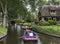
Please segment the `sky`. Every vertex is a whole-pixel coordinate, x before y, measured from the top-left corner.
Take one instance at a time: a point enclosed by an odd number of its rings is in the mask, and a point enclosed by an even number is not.
[[[45,0],[47,1],[49,0]]]
[[[29,12],[31,10],[31,6],[28,4],[26,7],[28,10]]]

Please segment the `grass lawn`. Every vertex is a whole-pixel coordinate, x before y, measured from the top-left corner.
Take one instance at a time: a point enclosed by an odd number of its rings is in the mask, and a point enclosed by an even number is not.
[[[34,26],[32,27],[38,31],[50,34],[60,35],[60,26]]]
[[[51,28],[55,30],[60,30],[60,26],[39,26],[42,28],[46,28],[44,29],[48,28]]]
[[[1,25],[0,27],[0,36],[3,35],[5,35],[7,31],[5,27],[4,29]]]

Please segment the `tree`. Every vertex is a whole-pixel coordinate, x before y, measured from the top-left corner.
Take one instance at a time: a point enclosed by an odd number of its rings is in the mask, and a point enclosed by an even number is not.
[[[3,19],[4,17],[3,21],[3,25],[5,28],[6,24],[6,21],[9,20],[15,19],[20,16],[21,16],[21,15],[25,17],[25,16],[27,13],[27,9],[24,7],[23,2],[24,1],[16,0],[0,0],[1,7],[3,12],[3,17],[4,15]],[[6,18],[7,17],[9,18]]]
[[[19,1],[20,0],[8,0],[8,18],[9,20],[16,19],[18,16],[17,12]]]
[[[27,13],[27,10],[25,6],[24,7],[24,3],[25,2],[21,1],[19,3],[19,10],[18,8],[20,16],[26,17]]]
[[[24,6],[26,6],[27,10],[29,10],[28,12],[30,12],[30,15],[34,15],[37,16],[39,10],[40,11],[40,9],[38,10],[38,8],[40,8],[41,6],[46,5],[48,2],[46,2],[46,0],[45,1],[44,0],[23,0],[24,2],[23,4],[24,4]],[[28,5],[30,5],[28,6]],[[30,8],[30,10],[29,9]],[[30,7],[29,6],[30,6]],[[29,8],[28,7],[29,7]],[[27,14],[28,14],[28,13]]]

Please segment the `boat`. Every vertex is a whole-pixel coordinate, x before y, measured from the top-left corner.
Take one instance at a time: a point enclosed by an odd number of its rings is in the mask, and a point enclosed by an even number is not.
[[[31,31],[33,33],[24,32],[23,39],[24,40],[38,40],[39,39],[37,34],[35,32]],[[29,34],[30,34],[30,35],[29,36]]]
[[[23,40],[22,44],[40,44],[40,40],[39,42],[40,38],[39,39],[38,34],[33,31],[29,30],[29,29],[28,27],[25,31],[24,29],[23,36],[22,42]]]

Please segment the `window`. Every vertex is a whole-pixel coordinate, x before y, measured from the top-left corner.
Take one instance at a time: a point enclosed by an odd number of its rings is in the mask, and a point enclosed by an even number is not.
[[[50,14],[56,14],[56,10],[50,10]]]
[[[51,20],[52,18],[53,17],[48,17],[48,20]]]
[[[51,10],[52,14],[53,13],[57,12],[55,10]]]
[[[54,18],[52,19],[56,21],[58,19]]]

